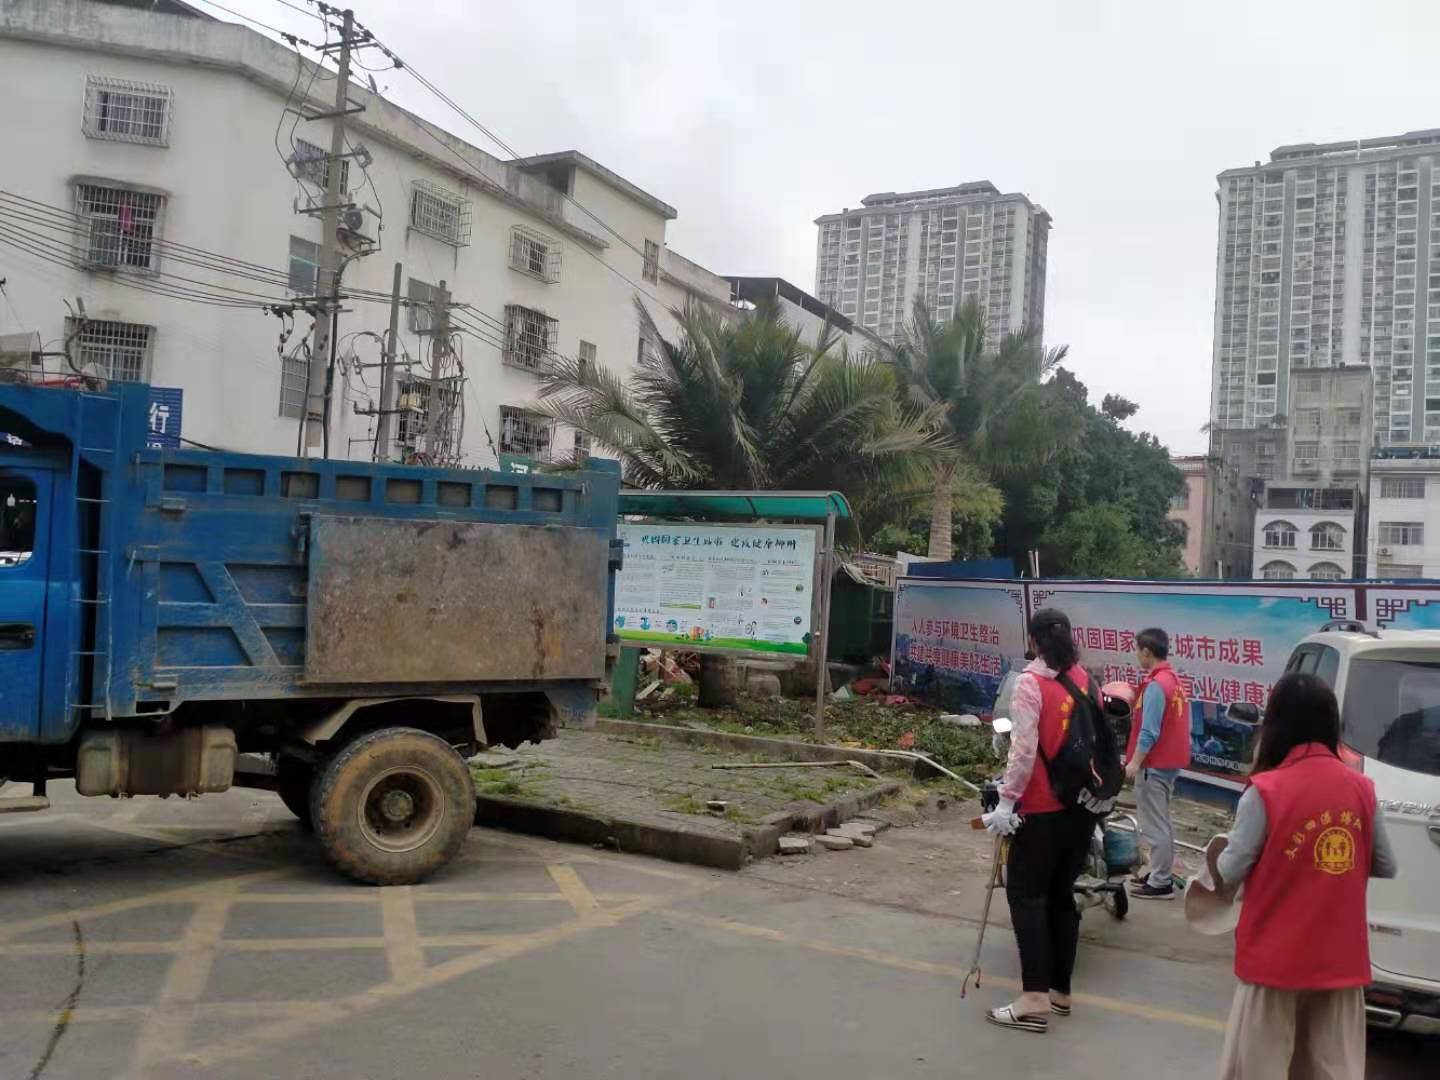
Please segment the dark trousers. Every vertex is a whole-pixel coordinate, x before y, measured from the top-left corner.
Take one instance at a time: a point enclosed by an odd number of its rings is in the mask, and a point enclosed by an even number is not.
[[[1014,931],[1019,948],[1024,991],[1069,993],[1078,942],[1080,916],[1073,898],[1073,885],[1082,870],[1096,821],[1093,815],[1077,809],[1029,815],[1011,841],[1007,866],[1006,892]]]

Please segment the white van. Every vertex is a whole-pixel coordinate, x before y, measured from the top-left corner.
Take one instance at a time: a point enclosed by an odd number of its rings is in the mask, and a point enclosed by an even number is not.
[[[1398,864],[1398,876],[1393,880],[1372,879],[1367,897],[1373,984],[1366,992],[1368,1018],[1376,1026],[1440,1033],[1440,631],[1367,631],[1358,623],[1333,623],[1301,642],[1290,658],[1286,670],[1318,674],[1334,688],[1341,706],[1342,758],[1372,778]]]

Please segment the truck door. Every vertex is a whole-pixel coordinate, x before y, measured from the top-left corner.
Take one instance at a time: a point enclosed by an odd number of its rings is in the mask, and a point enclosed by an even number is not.
[[[51,509],[51,474],[44,470],[0,466],[0,742],[28,741],[38,736],[48,565],[46,545]]]

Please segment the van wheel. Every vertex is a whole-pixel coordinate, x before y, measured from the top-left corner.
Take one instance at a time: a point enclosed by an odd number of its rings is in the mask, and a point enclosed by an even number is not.
[[[475,784],[464,761],[446,741],[419,729],[394,727],[367,734],[346,745],[321,771],[311,791],[311,814],[317,836],[331,861],[342,872],[359,881],[380,885],[410,884],[421,880],[449,862],[462,846],[475,817]]]
[[[306,831],[313,831],[311,812],[311,795],[315,774],[315,766],[288,755],[279,755],[276,761],[276,792],[287,809],[298,818],[301,828]]]

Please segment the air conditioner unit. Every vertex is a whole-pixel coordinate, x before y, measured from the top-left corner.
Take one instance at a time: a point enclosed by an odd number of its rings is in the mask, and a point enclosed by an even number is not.
[[[1388,557],[1392,555],[1392,548],[1387,546],[1382,546],[1377,548],[1377,555],[1383,557]]]

